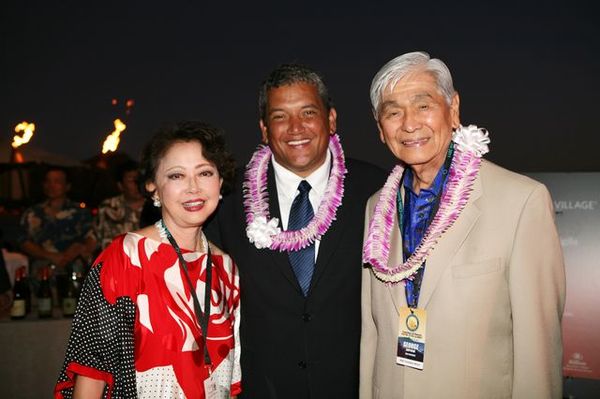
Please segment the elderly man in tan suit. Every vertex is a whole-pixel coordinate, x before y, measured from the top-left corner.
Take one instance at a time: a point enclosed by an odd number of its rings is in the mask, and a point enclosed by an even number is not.
[[[542,184],[481,159],[489,144],[488,132],[475,126],[461,126],[459,116],[459,97],[453,87],[451,75],[444,63],[421,52],[405,54],[388,62],[373,79],[370,96],[381,139],[400,162],[391,174],[385,186],[368,201],[363,255],[362,318],[360,397],[385,399],[408,398],[505,398],[561,398],[561,321],[565,292],[564,264],[558,235],[554,223],[552,201],[547,190]]]

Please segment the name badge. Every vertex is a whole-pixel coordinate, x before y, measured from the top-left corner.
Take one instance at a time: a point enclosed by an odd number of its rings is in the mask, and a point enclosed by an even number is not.
[[[218,392],[216,382],[214,379],[212,374],[208,374],[210,375],[204,380],[204,389],[205,393],[204,398],[207,399],[218,399]]]
[[[406,307],[400,308],[397,356],[396,363],[400,365],[406,366],[417,369],[422,370],[424,366],[424,362],[426,327],[426,311],[423,309],[413,309]]]

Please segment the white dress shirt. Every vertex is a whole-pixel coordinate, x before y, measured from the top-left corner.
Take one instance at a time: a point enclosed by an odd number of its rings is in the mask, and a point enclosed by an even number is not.
[[[325,161],[321,166],[308,176],[304,178],[297,175],[275,161],[274,155],[271,159],[274,171],[281,217],[281,223],[284,230],[287,230],[288,219],[292,204],[295,198],[299,193],[298,187],[301,181],[305,180],[310,184],[311,188],[309,192],[309,200],[312,206],[314,214],[316,214],[326,189],[330,173],[331,155],[327,150]],[[315,263],[318,253],[320,240],[315,240]]]

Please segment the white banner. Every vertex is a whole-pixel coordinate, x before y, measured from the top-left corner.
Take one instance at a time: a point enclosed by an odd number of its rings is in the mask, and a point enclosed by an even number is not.
[[[557,223],[565,258],[567,284],[566,305],[562,323],[563,335],[563,374],[570,377],[600,379],[600,173],[530,173],[531,177],[545,184],[550,191],[554,202]]]

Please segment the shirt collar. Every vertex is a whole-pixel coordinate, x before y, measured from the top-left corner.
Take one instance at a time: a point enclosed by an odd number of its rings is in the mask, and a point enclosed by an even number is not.
[[[272,154],[271,158],[277,186],[278,195],[290,198],[295,198],[299,183],[303,180],[306,180],[311,186],[311,190],[314,191],[318,198],[322,197],[325,191],[330,173],[331,163],[331,155],[329,149],[326,154],[326,158],[322,165],[320,166],[308,176],[304,178],[297,175],[277,162]]]
[[[425,194],[438,196],[441,192],[441,191],[447,172],[445,169],[444,165],[442,165],[435,178],[432,184],[429,188],[420,190],[420,194],[418,196]],[[407,167],[405,175],[403,179],[403,185],[405,189],[414,195],[416,195],[413,189],[413,173],[411,169]]]
[[[77,207],[77,204],[76,204],[68,198],[67,197],[60,208],[60,210],[63,210],[75,207]],[[50,199],[45,199],[41,204],[42,208],[46,206],[50,207]]]

